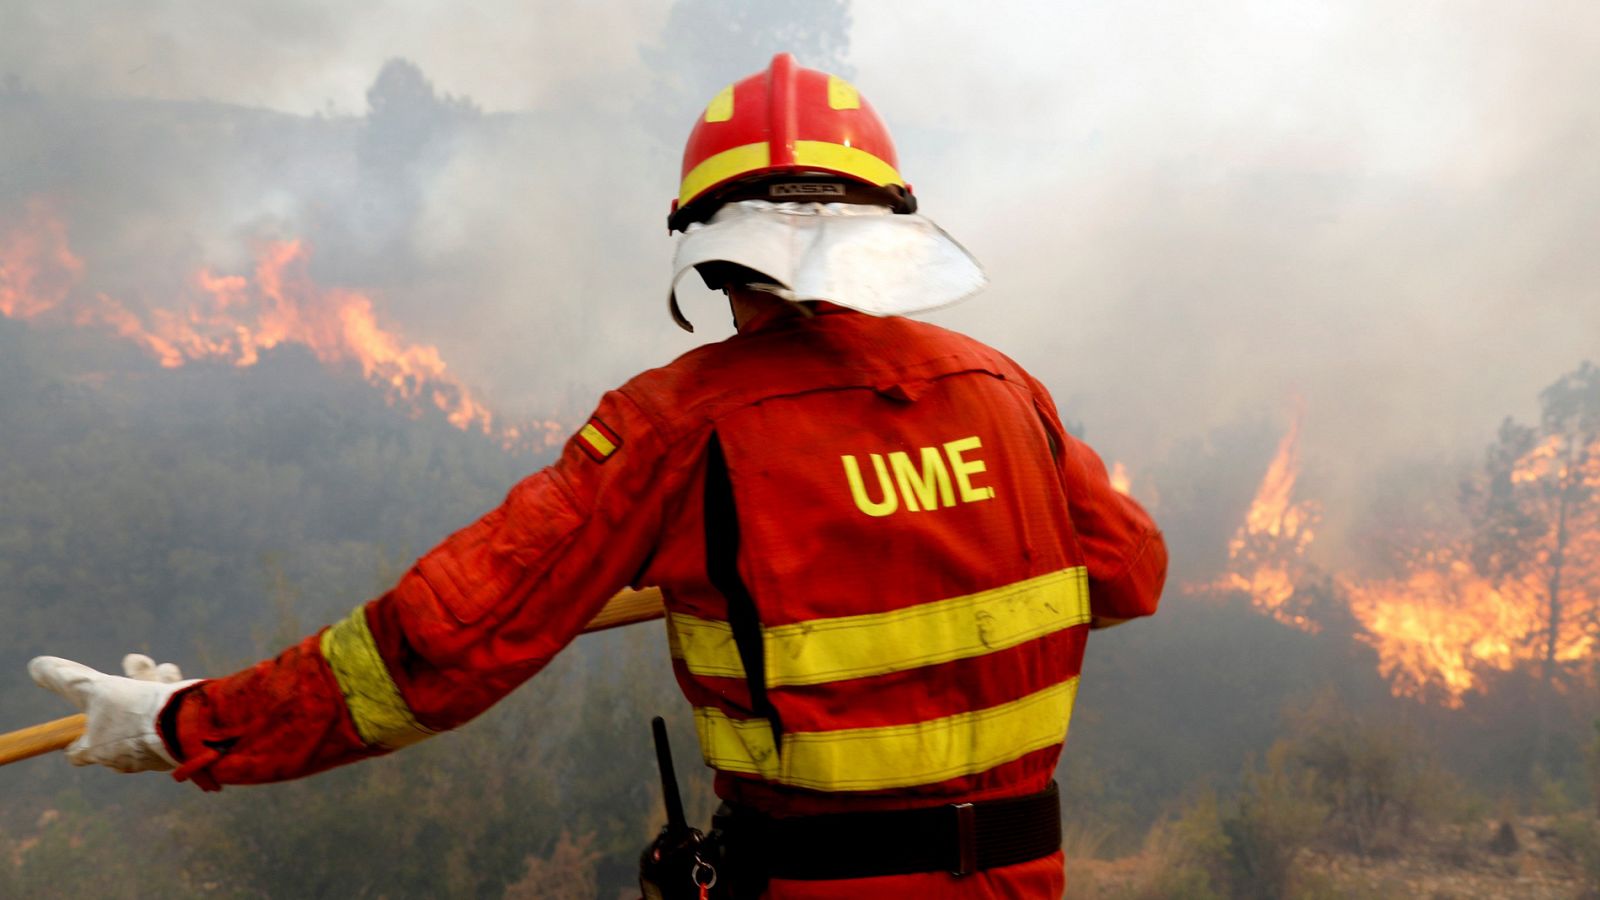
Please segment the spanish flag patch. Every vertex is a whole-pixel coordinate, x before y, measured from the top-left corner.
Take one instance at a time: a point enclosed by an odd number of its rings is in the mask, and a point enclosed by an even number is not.
[[[621,437],[596,417],[591,419],[577,432],[576,439],[579,446],[597,463],[603,463],[619,449],[622,443]]]

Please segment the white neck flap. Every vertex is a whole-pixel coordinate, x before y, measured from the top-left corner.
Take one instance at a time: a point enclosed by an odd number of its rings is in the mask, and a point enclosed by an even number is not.
[[[853,204],[785,203],[751,200],[724,205],[708,222],[693,224],[678,241],[668,302],[675,321],[687,330],[694,330],[679,308],[675,290],[681,278],[696,265],[719,261],[733,263],[764,273],[776,283],[769,291],[790,301],[821,300],[877,316],[905,315],[948,306],[973,296],[988,284],[981,266],[965,249],[931,220],[916,214],[895,214],[883,207]]]

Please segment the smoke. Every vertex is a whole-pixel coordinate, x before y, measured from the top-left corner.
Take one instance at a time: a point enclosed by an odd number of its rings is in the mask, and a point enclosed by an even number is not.
[[[923,6],[918,42],[903,41],[898,10],[859,6],[853,46],[860,82],[903,135],[920,128],[933,139],[903,149],[903,164],[931,211],[987,261],[996,285],[988,298],[941,317],[1009,350],[1040,371],[1102,447],[1137,464],[1238,415],[1286,414],[1293,394],[1307,402],[1307,457],[1324,476],[1331,521],[1349,513],[1383,464],[1397,456],[1475,455],[1505,414],[1529,415],[1538,389],[1600,348],[1600,263],[1590,251],[1597,225],[1600,58],[1585,49],[1600,33],[1600,14],[1579,3],[1519,10],[1488,4],[1135,4],[987,9],[988,28],[959,28],[971,15],[952,3]]]
[[[308,295],[370,297],[373,319],[411,344],[428,345],[497,420],[580,422],[603,390],[731,329],[722,298],[703,292],[685,302],[700,333],[685,336],[666,317],[668,203],[676,193],[681,141],[711,94],[788,48],[805,64],[845,72],[887,119],[924,210],[984,261],[993,284],[984,296],[932,317],[996,345],[1034,371],[1107,459],[1120,460],[1172,540],[1175,597],[1151,625],[1096,634],[1070,758],[1114,794],[1074,804],[1087,811],[1129,795],[1152,817],[1203,770],[1225,776],[1272,738],[1279,700],[1330,682],[1350,696],[1386,697],[1387,685],[1347,647],[1183,596],[1182,584],[1223,574],[1233,536],[1294,408],[1305,410],[1293,502],[1321,501],[1314,562],[1345,552],[1355,524],[1421,532],[1456,515],[1457,465],[1475,465],[1503,416],[1534,419],[1538,390],[1600,350],[1600,55],[1600,8],[1570,1],[1544,4],[1134,0],[1095,4],[684,0],[388,5],[0,0],[0,239],[40,207],[58,214],[79,267],[58,267],[46,288],[115,298],[136,313],[185,310],[199,270],[252,285],[261,248],[301,241]],[[119,586],[106,597],[65,579],[33,610],[39,575],[9,580],[26,652],[120,649],[129,635],[211,635],[231,654],[267,605],[255,583],[305,587],[307,627],[386,584],[403,560],[495,499],[525,460],[439,427],[408,430],[368,382],[325,379],[315,352],[284,346],[240,378],[223,362],[117,377],[54,378],[112,339],[75,344],[57,361],[26,325],[0,326],[0,370],[28,390],[0,390],[2,463],[38,463],[18,535],[75,530]],[[147,406],[153,397],[168,406],[107,446],[52,459],[107,408]],[[1484,729],[1512,694],[1445,745],[1508,756],[1515,729]],[[82,596],[118,614],[60,620],[46,610]],[[181,629],[159,628],[150,595],[189,612]],[[143,350],[128,343],[106,369],[134,368]],[[134,502],[99,488],[138,485]]]
[[[581,112],[595,103],[620,109],[614,97],[637,89],[636,49],[660,27],[667,10],[648,0],[613,0],[591,4],[487,0],[465,9],[411,0],[381,4],[331,5],[302,0],[214,4],[191,0],[155,0],[135,6],[99,0],[65,0],[46,4],[9,0],[0,4],[0,79],[53,94],[188,101],[204,100],[301,114],[360,115],[375,72],[388,59],[403,56],[491,111],[565,106]]]
[[[1304,399],[1306,461],[1336,536],[1391,460],[1474,457],[1505,414],[1530,415],[1538,389],[1600,348],[1600,262],[1590,250],[1600,222],[1600,56],[1600,13],[1588,5],[1237,3],[1205,6],[1157,1],[1095,5],[821,2],[762,6],[711,1],[475,5],[471,12],[408,3],[365,12],[312,4],[31,4],[6,1],[0,70],[10,87],[0,98],[0,215],[41,194],[64,203],[91,289],[117,289],[156,306],[196,264],[242,272],[260,240],[304,237],[320,281],[370,290],[410,336],[437,344],[454,372],[512,415],[579,415],[605,388],[728,329],[714,297],[692,300],[701,335],[682,337],[665,319],[666,206],[676,187],[678,142],[708,95],[788,46],[807,64],[847,71],[888,119],[924,208],[985,261],[994,284],[988,295],[935,317],[1007,350],[1042,377],[1095,445],[1140,472],[1232,422],[1286,417],[1293,397]]]

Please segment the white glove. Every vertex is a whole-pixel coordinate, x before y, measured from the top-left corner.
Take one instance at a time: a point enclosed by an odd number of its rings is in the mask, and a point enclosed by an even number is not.
[[[56,657],[38,656],[29,662],[29,672],[35,683],[64,697],[87,714],[86,733],[66,748],[67,757],[75,765],[102,764],[123,772],[174,769],[177,763],[166,750],[156,728],[156,719],[173,693],[199,680],[184,680],[177,666],[169,663],[158,666],[149,656],[129,653],[122,662],[127,678],[104,674],[79,663]]]

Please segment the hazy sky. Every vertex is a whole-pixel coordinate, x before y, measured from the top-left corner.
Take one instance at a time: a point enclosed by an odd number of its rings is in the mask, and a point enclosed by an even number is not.
[[[897,131],[903,169],[934,216],[988,266],[991,292],[935,319],[981,336],[1037,370],[1103,451],[1140,467],[1218,426],[1252,416],[1281,419],[1296,394],[1308,407],[1306,453],[1335,499],[1367,482],[1391,459],[1475,455],[1505,414],[1534,415],[1536,391],[1600,350],[1600,4],[1572,2],[1241,2],[989,3],[872,1],[855,3],[847,53],[854,80]],[[45,95],[214,100],[299,114],[364,115],[367,89],[385,59],[412,59],[442,92],[470,98],[485,110],[539,114],[521,126],[464,141],[422,184],[407,247],[435,276],[417,296],[470,295],[471,304],[446,316],[413,301],[408,324],[497,402],[526,409],[550,392],[587,397],[726,328],[724,315],[702,305],[703,335],[680,338],[661,309],[671,245],[661,224],[675,185],[677,149],[634,120],[659,87],[646,48],[660,47],[672,4],[648,1],[351,4],[0,0],[0,72]],[[749,73],[742,48],[729,48],[725,82]],[[717,54],[667,45],[714,71]],[[702,99],[676,112],[686,133]],[[755,4],[778,17],[786,4]]]

